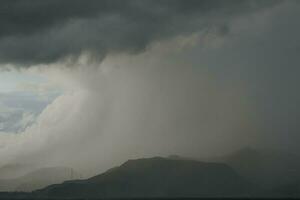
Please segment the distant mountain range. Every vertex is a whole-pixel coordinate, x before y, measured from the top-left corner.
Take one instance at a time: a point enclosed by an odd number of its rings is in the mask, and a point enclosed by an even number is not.
[[[48,167],[50,168],[45,168],[39,169],[21,176],[17,178],[7,179],[0,179],[0,191],[16,191],[29,192],[35,190],[40,189],[49,185],[54,184],[61,183],[67,180],[77,179],[81,176],[71,168],[61,167]]]
[[[296,182],[300,182],[300,157],[294,154],[284,153],[277,151],[259,151],[249,148],[245,148],[227,157],[224,161],[226,163],[232,167],[243,176],[254,183],[266,188],[267,189],[277,188],[286,185]]]
[[[0,198],[4,196],[11,198],[17,197],[52,198],[130,198],[142,198],[163,197],[167,198],[182,197],[300,197],[300,161],[299,157],[295,155],[275,152],[262,152],[249,148],[245,148],[226,156],[216,158],[212,158],[208,161],[204,162],[178,156],[171,156],[167,158],[158,157],[129,160],[120,166],[112,168],[104,173],[85,180],[71,180],[70,177],[75,178],[79,174],[70,174],[72,170],[60,168],[59,169],[51,168],[42,169],[26,175],[15,180],[16,186],[13,190],[24,191],[30,191],[34,189],[40,189],[30,193],[0,193]],[[9,185],[0,181],[0,186]],[[61,182],[68,179],[71,181]]]
[[[28,164],[24,164],[14,163],[15,164],[10,164],[4,165],[0,167],[0,180],[3,179],[10,179],[19,177],[33,170],[33,166]]]

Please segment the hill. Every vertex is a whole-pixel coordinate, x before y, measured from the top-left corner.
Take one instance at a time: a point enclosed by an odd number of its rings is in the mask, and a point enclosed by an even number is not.
[[[184,160],[156,157],[145,159],[129,160],[120,166],[112,169],[102,174],[86,180],[74,181],[68,181],[61,184],[53,185],[45,188],[34,193],[35,195],[49,197],[63,197],[114,198],[121,197],[125,198],[136,197],[223,197],[252,196],[259,190],[253,185],[248,182],[236,173],[232,168],[225,164],[200,162],[191,160]]]

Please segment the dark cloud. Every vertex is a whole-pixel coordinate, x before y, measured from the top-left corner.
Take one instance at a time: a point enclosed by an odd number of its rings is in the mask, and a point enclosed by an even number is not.
[[[229,31],[226,25],[230,20],[233,17],[263,9],[274,4],[276,1],[230,0],[225,1],[219,0],[203,0],[199,1],[193,0],[176,0],[172,1],[166,0],[132,0],[126,1],[112,0],[42,0],[2,0],[0,8],[0,22],[1,26],[0,35],[0,63],[11,63],[24,65],[29,64],[36,64],[53,62],[68,56],[75,57],[79,55],[83,52],[89,52],[96,55],[99,60],[109,53],[120,52],[126,52],[135,53],[143,50],[151,43],[155,41],[179,35],[188,34],[205,28],[216,27],[220,27],[220,33],[225,34]]]

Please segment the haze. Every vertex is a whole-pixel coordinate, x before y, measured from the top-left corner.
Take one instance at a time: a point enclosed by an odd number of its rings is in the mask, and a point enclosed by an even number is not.
[[[55,166],[69,166],[80,172],[85,177],[95,175],[132,158],[175,155],[197,158],[223,155],[244,147],[280,150],[298,154],[300,137],[298,120],[300,116],[299,74],[300,32],[300,5],[298,1],[234,0],[221,1],[217,0],[187,1],[134,0],[122,1],[45,0],[38,2],[34,0],[20,1],[3,0],[0,4],[0,66],[1,70],[0,81],[0,166],[16,164],[31,166],[26,170]]]

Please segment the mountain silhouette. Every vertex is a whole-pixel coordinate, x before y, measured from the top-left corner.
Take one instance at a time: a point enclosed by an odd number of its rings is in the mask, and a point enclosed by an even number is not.
[[[129,160],[120,166],[112,169],[104,173],[85,180],[72,181],[68,181],[61,184],[52,185],[41,190],[35,191],[33,195],[49,197],[85,197],[114,198],[121,197],[125,198],[136,197],[221,197],[252,196],[257,192],[258,188],[244,179],[230,167],[226,164],[202,162],[190,160],[185,160],[157,157],[149,158],[133,160]]]

